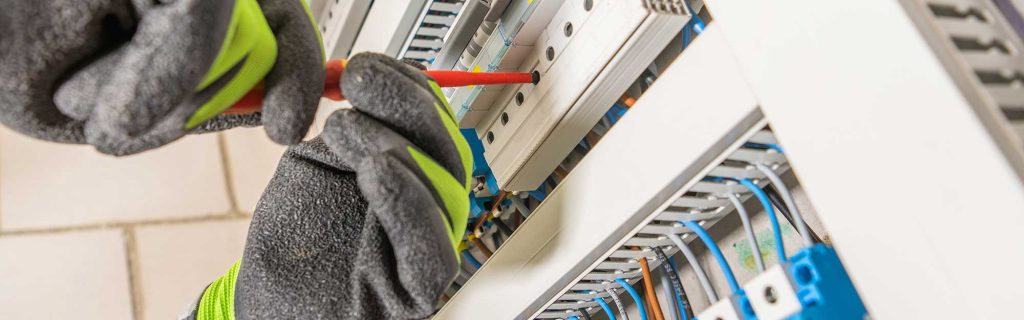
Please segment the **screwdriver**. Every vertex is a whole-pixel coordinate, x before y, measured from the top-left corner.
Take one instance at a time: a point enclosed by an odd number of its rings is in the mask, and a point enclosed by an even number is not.
[[[478,72],[435,70],[424,70],[426,74],[435,80],[440,87],[458,87],[476,85],[514,84],[538,83],[539,79],[539,73],[497,72]],[[329,60],[326,64],[326,74],[323,97],[335,101],[341,101],[345,99],[340,86],[341,77],[346,67],[346,60],[340,59],[336,60]],[[264,90],[261,84],[250,91],[231,107],[224,114],[238,114],[256,112],[261,111]]]

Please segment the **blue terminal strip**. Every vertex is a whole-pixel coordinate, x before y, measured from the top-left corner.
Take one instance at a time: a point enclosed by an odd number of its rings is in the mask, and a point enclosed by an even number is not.
[[[475,128],[465,128],[460,130],[470,147],[473,157],[473,167],[472,174],[474,178],[482,178],[484,182],[485,187],[491,195],[496,195],[500,191],[496,180],[484,156],[484,148],[482,142],[476,134]],[[478,217],[487,210],[484,204],[490,201],[492,197],[477,198],[475,194],[470,192],[471,217],[475,218]]]
[[[485,188],[490,196],[479,197],[473,192],[469,193],[470,201],[470,218],[477,218],[489,209],[484,204],[494,201],[494,196],[501,192],[495,177],[484,156],[484,149],[482,141],[477,137],[475,129],[471,128],[464,128],[460,130],[469,145],[473,156],[474,161],[472,175],[473,177],[483,181]],[[544,201],[546,194],[543,184],[536,190],[528,191],[528,195],[539,202]],[[512,203],[508,200],[504,200],[501,204],[506,206]]]
[[[867,311],[863,303],[836,252],[832,247],[822,244],[816,244],[802,249],[792,256],[787,266],[787,271],[796,290],[796,295],[803,308],[801,312],[790,317],[789,320],[806,320],[815,319],[860,320],[865,318]]]

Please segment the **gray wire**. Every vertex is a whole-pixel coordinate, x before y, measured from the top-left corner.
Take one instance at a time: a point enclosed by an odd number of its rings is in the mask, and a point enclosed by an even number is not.
[[[683,242],[682,238],[675,234],[667,234],[667,235],[683,254],[689,264],[691,265],[711,303],[715,303],[719,300],[716,292],[714,288],[711,284],[706,273],[699,262],[697,258],[690,248]]]
[[[807,225],[795,203],[794,199],[789,190],[778,175],[770,168],[766,165],[759,163],[755,164],[756,168],[767,176],[767,177],[778,190],[790,212],[792,213],[797,228],[806,246],[810,246],[814,244],[812,237]]]
[[[690,305],[689,299],[683,287],[677,271],[671,264],[670,258],[665,254],[663,250],[655,246],[653,250],[660,261],[661,260],[666,262],[661,264],[662,270],[662,274],[668,276],[674,293],[681,299],[682,309],[680,310],[680,318],[692,318],[693,313],[692,308]],[[681,316],[685,313],[686,317]],[[678,304],[676,307],[679,308]]]
[[[613,300],[617,307],[620,315],[619,317],[622,319],[627,320],[629,319],[624,305],[618,295],[611,287],[605,289],[609,294]]]
[[[522,199],[517,196],[512,196],[510,198],[514,207],[516,207],[524,219],[528,218],[528,216],[532,213],[531,211],[526,205]]]
[[[746,210],[743,204],[735,194],[728,194],[729,199],[736,209],[741,219],[745,233],[751,248],[752,254],[759,269],[762,272],[766,270],[765,264],[761,255],[761,252],[755,236],[748,212]]]
[[[579,312],[580,316],[583,320],[590,320],[592,319],[589,313],[586,308],[578,308],[577,311]]]
[[[674,311],[665,314],[666,319],[677,320],[680,313],[679,306],[675,298],[676,294],[673,286],[672,281],[667,273],[663,272],[660,275],[663,292],[668,300],[672,302],[670,309]],[[667,264],[667,261],[663,261],[663,264]]]

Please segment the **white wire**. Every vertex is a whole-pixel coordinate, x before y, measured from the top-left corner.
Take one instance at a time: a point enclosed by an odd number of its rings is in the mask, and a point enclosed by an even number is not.
[[[806,246],[810,246],[814,244],[812,237],[807,225],[795,203],[795,202],[789,190],[778,175],[770,168],[766,165],[759,163],[755,164],[756,168],[766,175],[779,192],[782,197],[785,204],[793,216],[794,222]]]
[[[618,295],[611,287],[605,289],[609,294],[613,301],[616,305],[618,309],[620,318],[625,320],[629,320],[628,316],[626,312],[625,306]]]
[[[688,246],[683,242],[682,238],[675,234],[666,234],[669,238],[681,250],[689,265],[691,265],[711,303],[718,302],[718,297],[714,288],[711,284],[706,273],[699,262],[696,256]]]
[[[762,272],[766,270],[765,264],[761,255],[761,252],[755,236],[748,212],[746,210],[743,204],[735,194],[730,193],[728,196],[731,202],[736,209],[741,219],[748,241],[750,245],[752,254],[759,269]]]

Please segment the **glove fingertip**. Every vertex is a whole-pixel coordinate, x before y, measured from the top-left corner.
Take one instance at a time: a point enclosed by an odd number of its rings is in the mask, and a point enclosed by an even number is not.
[[[283,145],[294,145],[300,143],[307,133],[312,123],[312,116],[307,119],[276,119],[272,116],[269,117],[264,113],[265,130],[268,136],[273,142]]]
[[[292,77],[284,79],[273,77],[267,77],[267,90],[262,111],[262,118],[266,132],[272,141],[284,145],[293,145],[300,142],[306,135],[314,120],[319,101],[320,90],[310,89],[301,83],[323,82],[322,77],[307,79],[300,77]]]
[[[432,93],[427,87],[428,77],[413,67],[388,56],[377,54],[364,53],[358,55],[349,61],[344,75],[341,80],[342,90],[355,108],[363,108],[389,101],[408,100],[409,97],[417,97],[426,101],[431,101]]]
[[[359,116],[357,111],[349,109],[343,109],[335,112],[327,119],[321,137],[330,149],[347,163],[358,164],[370,153],[361,141],[356,131],[358,126]]]

